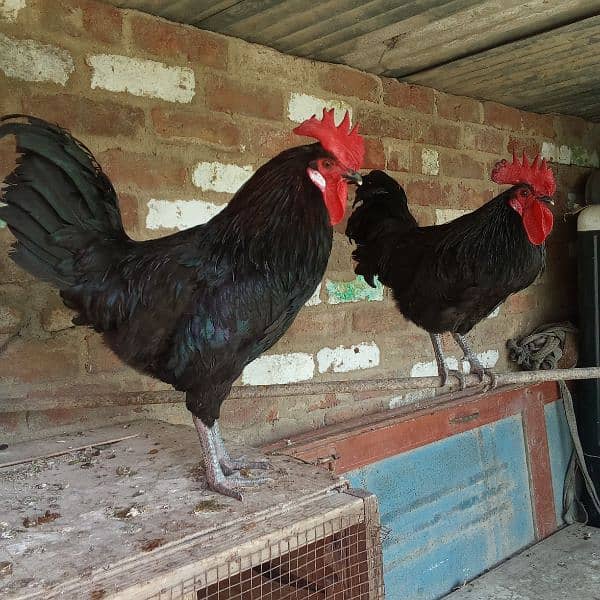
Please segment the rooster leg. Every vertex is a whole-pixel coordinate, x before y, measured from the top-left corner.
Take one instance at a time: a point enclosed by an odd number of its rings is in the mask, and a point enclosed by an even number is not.
[[[455,340],[460,347],[464,354],[464,358],[469,364],[471,373],[477,374],[483,382],[484,375],[488,375],[490,378],[490,388],[493,389],[497,386],[497,379],[495,373],[490,369],[484,367],[473,351],[466,338],[462,335],[457,333],[452,333]]]
[[[222,470],[225,475],[232,475],[235,471],[239,471],[243,469],[268,469],[272,466],[268,460],[250,461],[243,456],[234,459],[229,455],[220,432],[219,422],[216,420],[211,430],[215,445],[220,465]]]
[[[268,478],[246,478],[239,475],[226,477],[221,467],[213,434],[212,429],[207,426],[197,417],[193,416],[193,420],[201,443],[204,455],[205,471],[207,481],[209,488],[216,492],[236,499],[241,501],[243,499],[242,495],[236,488],[261,484],[268,480]]]
[[[449,370],[446,364],[442,348],[441,335],[439,334],[430,334],[430,336],[438,368],[438,373],[441,378],[441,387],[443,387],[447,384],[448,378],[450,374],[454,375],[459,381],[461,390],[466,388],[466,378],[464,374],[457,370]]]

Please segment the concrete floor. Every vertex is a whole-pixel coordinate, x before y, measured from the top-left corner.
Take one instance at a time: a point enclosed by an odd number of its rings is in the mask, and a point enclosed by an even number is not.
[[[600,600],[600,529],[579,525],[571,525],[505,562],[501,565],[446,597],[450,600]]]

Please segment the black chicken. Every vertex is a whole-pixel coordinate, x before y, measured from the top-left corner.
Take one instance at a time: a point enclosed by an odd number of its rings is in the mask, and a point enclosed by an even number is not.
[[[63,129],[33,117],[9,116],[0,121],[0,138],[13,133],[21,156],[14,171],[7,178],[0,215],[16,238],[10,257],[21,267],[58,287],[64,303],[78,313],[73,323],[90,326],[102,334],[107,345],[127,364],[186,392],[186,406],[192,413],[204,453],[208,483],[213,490],[241,499],[235,488],[257,482],[232,473],[245,467],[265,467],[264,463],[246,464],[227,455],[218,427],[220,407],[244,367],[280,339],[323,277],[332,245],[332,225],[343,219],[347,198],[347,181],[361,183],[358,172],[364,155],[363,141],[356,128],[350,130],[348,114],[336,128],[333,111],[324,111],[322,120],[313,117],[293,130],[298,134],[314,138],[321,142],[288,149],[259,168],[230,201],[227,207],[209,222],[163,238],[140,242],[131,240],[123,229],[116,193],[90,152]]]
[[[373,171],[364,177],[355,202],[356,208],[348,221],[346,235],[358,244],[352,256],[357,261],[355,272],[363,276],[371,286],[375,276],[392,290],[397,307],[403,315],[430,334],[442,383],[446,383],[449,374],[442,351],[441,333],[450,332],[462,350],[473,372],[481,376],[488,371],[495,385],[494,374],[483,368],[464,336],[510,295],[529,286],[544,268],[545,256],[544,242],[553,227],[553,216],[546,204],[551,202],[556,187],[552,171],[537,157],[531,165],[524,154],[521,164],[514,155],[512,164],[504,160],[496,165],[492,173],[493,182],[514,185],[475,211],[442,225],[419,227],[408,208],[405,192],[398,183],[382,171]],[[464,376],[459,372],[453,372],[460,380],[464,388]]]

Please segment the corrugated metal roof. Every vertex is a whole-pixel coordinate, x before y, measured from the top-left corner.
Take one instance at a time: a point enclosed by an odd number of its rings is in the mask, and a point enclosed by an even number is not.
[[[315,4],[304,0],[218,0],[212,3],[193,0],[109,0],[115,5],[131,8],[269,46],[289,54],[344,64],[373,73],[427,85],[446,91],[499,102],[539,112],[558,112],[600,121],[600,73],[597,57],[600,53],[600,2],[596,0],[505,0],[501,2],[489,0],[324,0]]]

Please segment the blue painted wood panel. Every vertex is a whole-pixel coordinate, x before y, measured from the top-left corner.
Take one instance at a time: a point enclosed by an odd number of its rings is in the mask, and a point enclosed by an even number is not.
[[[381,512],[386,596],[387,600],[430,600],[438,598],[533,541],[534,531],[528,473],[521,416],[514,416],[378,462],[345,475],[354,486],[366,488],[377,495]]]
[[[562,399],[545,405],[545,414],[551,470],[555,509],[557,522],[559,525],[565,523],[562,517],[563,507],[563,493],[565,477],[573,446],[566,419]]]

